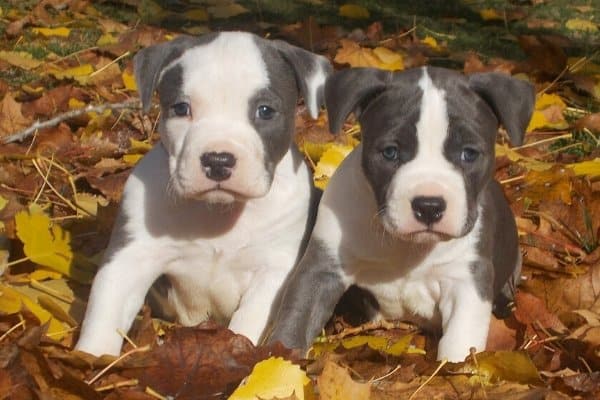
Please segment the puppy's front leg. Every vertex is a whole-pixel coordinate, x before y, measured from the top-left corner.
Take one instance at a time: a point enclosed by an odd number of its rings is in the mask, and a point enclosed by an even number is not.
[[[281,298],[270,324],[271,331],[267,338],[268,343],[280,341],[289,348],[295,348],[307,350],[332,314],[337,303],[349,285],[339,273],[340,269],[337,257],[333,257],[322,241],[314,237],[310,240],[305,254],[288,279],[283,289]]]
[[[451,282],[446,288],[442,287],[441,300],[439,306],[442,318],[443,334],[438,346],[437,360],[447,359],[452,362],[464,361],[472,346],[478,351],[485,350],[488,333],[492,307],[491,300],[484,299],[473,282]]]
[[[109,262],[102,266],[94,279],[79,339],[75,349],[99,356],[103,354],[119,355],[122,343],[122,338],[116,330],[128,331],[135,317],[142,305],[146,294],[152,284],[162,272],[162,263],[155,248],[149,248],[147,244],[133,242],[129,244],[116,252],[112,257]]]

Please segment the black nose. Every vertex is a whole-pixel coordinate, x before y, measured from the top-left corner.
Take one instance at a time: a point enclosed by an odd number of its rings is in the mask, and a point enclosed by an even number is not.
[[[429,226],[437,222],[441,219],[446,208],[446,201],[441,197],[437,197],[420,196],[413,198],[411,204],[415,218],[419,221]]]
[[[222,181],[228,179],[231,175],[231,169],[236,165],[236,159],[233,154],[226,152],[210,152],[206,153],[203,153],[200,158],[202,167],[203,167],[206,175],[209,179],[216,181]]]

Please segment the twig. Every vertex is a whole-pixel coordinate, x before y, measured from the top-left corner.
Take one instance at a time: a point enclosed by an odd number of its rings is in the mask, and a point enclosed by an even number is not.
[[[159,393],[150,387],[148,385],[145,389],[145,393],[160,400],[167,400],[167,397],[164,396]]]
[[[327,342],[331,342],[342,339],[348,336],[359,334],[364,332],[369,331],[380,329],[389,330],[396,328],[408,330],[412,330],[414,328],[412,325],[400,322],[391,322],[384,320],[380,320],[378,321],[374,321],[358,326],[359,327],[348,328],[337,334],[327,336],[326,339]]]
[[[108,365],[97,374],[91,379],[85,382],[89,385],[91,385],[95,382],[111,368],[115,365],[120,361],[129,356],[135,353],[146,352],[150,350],[150,346],[146,344],[146,346],[135,348],[123,354]]]
[[[126,108],[136,109],[140,109],[141,107],[138,99],[117,103],[108,103],[97,105],[89,105],[85,107],[73,110],[60,114],[55,117],[43,122],[38,121],[29,127],[21,131],[3,138],[1,143],[6,144],[21,141],[32,135],[38,130],[56,126],[63,121],[77,117],[90,112],[101,113],[107,109],[114,110]]]
[[[99,387],[94,389],[95,391],[100,392],[107,391],[119,388],[122,387],[135,386],[140,382],[136,379],[132,379],[128,380],[122,381],[107,385]]]
[[[26,324],[26,320],[23,319],[18,323],[13,326],[8,330],[1,336],[0,337],[0,342],[6,338],[11,333],[20,327]]]
[[[469,351],[472,359],[474,363],[476,371],[477,371],[477,377],[483,392],[483,398],[487,400],[487,393],[482,379],[481,376],[479,368],[479,364],[476,357],[476,349],[472,346]]]
[[[49,295],[54,297],[67,303],[73,303],[75,299],[73,295],[68,294],[64,294],[54,289],[49,287],[34,279],[30,279],[30,286],[35,289],[39,290]]]
[[[401,368],[401,365],[399,364],[393,369],[389,372],[382,376],[377,378],[373,378],[368,382],[371,383],[372,383],[380,381],[385,379],[391,376],[392,375]]]
[[[429,378],[418,387],[411,395],[408,399],[408,400],[412,400],[416,394],[432,380],[439,372],[448,361],[447,359],[444,359]]]
[[[133,340],[132,339],[128,337],[128,336],[123,330],[119,329],[117,329],[117,333],[133,347],[134,349],[139,347],[133,342]]]

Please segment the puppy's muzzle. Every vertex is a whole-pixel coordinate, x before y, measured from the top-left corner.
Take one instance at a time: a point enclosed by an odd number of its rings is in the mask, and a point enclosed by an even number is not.
[[[437,222],[441,220],[446,209],[446,202],[443,197],[425,196],[417,196],[412,199],[411,205],[415,219],[428,227],[430,227]]]
[[[236,158],[232,153],[226,152],[208,152],[202,154],[200,158],[201,164],[206,177],[214,181],[218,182],[226,180],[230,178],[232,173],[232,170],[236,163]]]

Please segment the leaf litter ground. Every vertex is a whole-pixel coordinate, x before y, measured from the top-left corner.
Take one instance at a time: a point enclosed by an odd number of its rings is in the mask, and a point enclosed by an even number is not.
[[[599,28],[600,10],[590,1],[535,0],[527,2],[481,1],[427,2],[379,2],[368,0],[342,4],[324,1],[116,1],[50,0],[17,2],[2,0],[0,4],[0,217],[0,399],[29,399],[276,398],[368,399],[416,398],[597,398],[600,394],[600,158],[600,37]],[[492,322],[487,351],[471,355],[461,364],[435,362],[436,338],[400,321],[361,324],[342,306],[307,356],[281,347],[255,347],[246,339],[210,322],[194,327],[181,327],[151,318],[147,308],[141,312],[119,359],[92,356],[70,351],[85,308],[90,283],[108,240],[123,185],[132,167],[157,140],[155,108],[147,117],[138,110],[130,60],[139,48],[167,40],[182,32],[197,34],[222,28],[250,30],[265,36],[284,39],[330,57],[337,67],[366,66],[397,70],[426,64],[448,66],[467,72],[503,71],[534,82],[539,96],[524,146],[512,149],[499,136],[496,176],[502,183],[516,217],[525,266],[512,317]],[[339,138],[328,133],[326,115],[310,121],[299,105],[296,142],[315,171],[315,184],[322,188],[343,157],[360,141],[360,128],[350,120]]]

